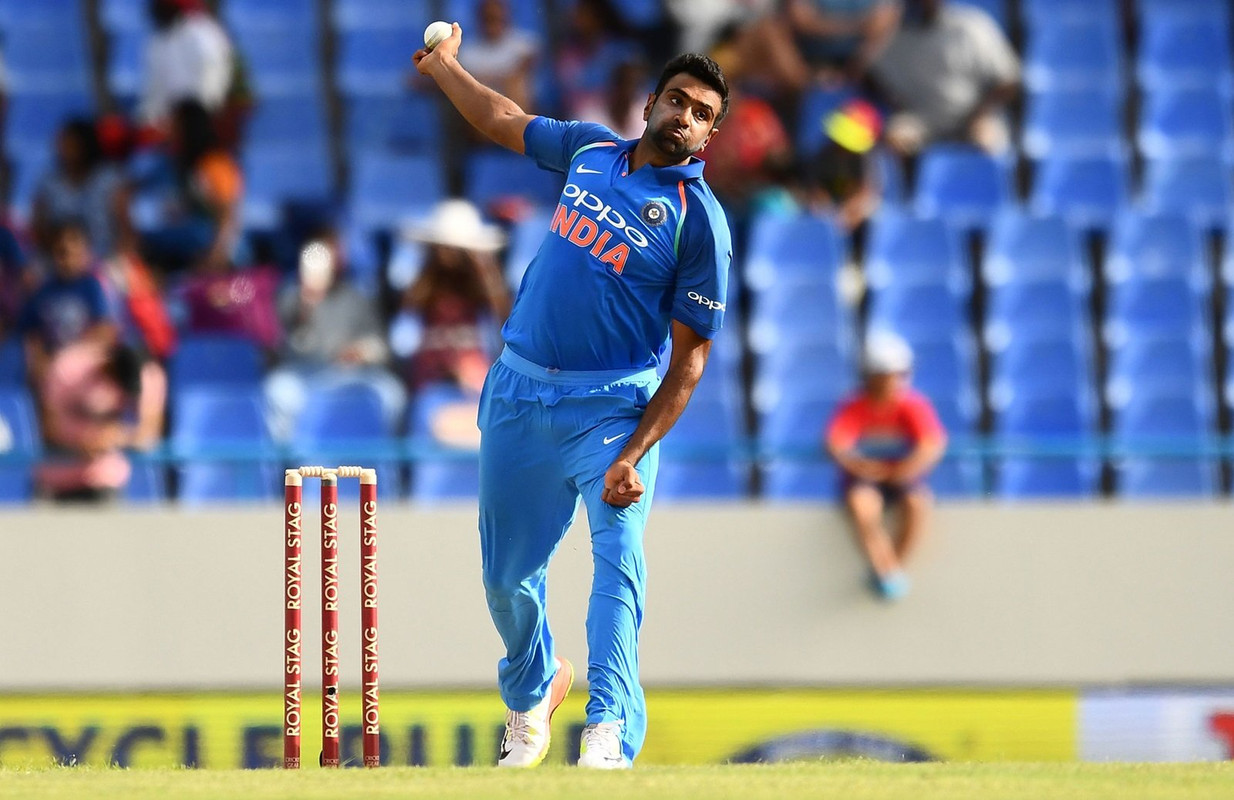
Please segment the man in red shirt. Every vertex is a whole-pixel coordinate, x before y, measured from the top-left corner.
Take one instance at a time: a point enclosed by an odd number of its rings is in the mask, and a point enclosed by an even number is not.
[[[946,435],[930,402],[907,385],[913,357],[910,347],[896,335],[881,332],[868,335],[862,359],[863,389],[842,405],[826,431],[826,447],[842,471],[844,501],[854,525],[858,541],[870,565],[872,588],[884,599],[897,600],[906,594],[910,585],[902,566],[921,538],[933,500],[924,478],[945,452]],[[882,523],[885,509],[894,504],[900,511],[899,535],[893,540]]]

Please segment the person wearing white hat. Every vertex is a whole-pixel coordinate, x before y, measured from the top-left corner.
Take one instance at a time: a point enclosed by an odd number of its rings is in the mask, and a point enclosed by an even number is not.
[[[826,428],[826,448],[841,469],[843,499],[854,526],[857,540],[871,568],[870,586],[882,599],[899,600],[909,591],[909,581],[903,567],[924,534],[933,498],[924,480],[946,449],[946,435],[929,400],[909,387],[908,379],[913,363],[913,351],[903,339],[890,332],[878,331],[868,334],[862,356],[863,388],[843,404]],[[893,540],[883,522],[884,512],[893,505],[901,512],[898,534]]]

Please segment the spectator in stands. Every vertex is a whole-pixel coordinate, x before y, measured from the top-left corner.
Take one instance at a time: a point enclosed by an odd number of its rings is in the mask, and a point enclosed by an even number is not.
[[[228,35],[201,0],[149,0],[149,13],[155,30],[147,46],[144,83],[139,112],[143,123],[163,128],[177,104],[186,100],[196,101],[212,115],[221,110],[233,83],[234,64],[233,47]]]
[[[876,109],[865,100],[853,99],[830,113],[821,123],[827,138],[819,152],[809,159],[807,193],[811,205],[831,215],[843,229],[851,234],[859,230],[879,206],[880,195],[871,160],[871,152],[878,142],[881,131],[881,119]]]
[[[61,501],[98,501],[112,498],[127,483],[131,468],[123,450],[127,448],[149,449],[161,437],[166,388],[165,375],[151,363],[144,363],[132,349],[114,342],[84,341],[66,346],[54,356],[38,389],[48,458],[35,471],[39,494]]]
[[[51,359],[58,351],[71,344],[82,342],[109,345],[117,339],[117,327],[110,315],[103,285],[93,270],[95,262],[90,250],[88,237],[83,223],[78,220],[67,220],[60,223],[50,235],[52,273],[38,288],[23,307],[18,329],[23,338],[26,354],[27,372],[32,387],[39,387],[43,382]]]
[[[21,308],[28,293],[31,289],[32,273],[27,267],[25,251],[12,228],[0,217],[0,341],[16,327]]]
[[[419,275],[404,294],[398,315],[392,324],[391,337],[396,353],[405,358],[408,383],[416,390],[435,383],[450,383],[477,397],[496,352],[500,329],[510,309],[510,299],[493,254],[503,245],[499,231],[483,222],[477,209],[467,201],[455,199],[441,202],[425,225],[413,231],[416,238],[430,245],[426,261]]]
[[[342,384],[359,383],[372,387],[380,396],[388,428],[394,430],[406,403],[406,393],[400,381],[385,368],[389,355],[376,303],[345,279],[341,244],[336,231],[324,229],[311,238],[302,250],[299,261],[299,282],[281,293],[278,303],[279,318],[286,333],[279,364],[266,379],[265,387],[271,432],[279,440],[289,438],[298,416],[314,393]]]
[[[582,101],[576,110],[577,118],[584,121],[595,122],[606,126],[623,138],[632,139],[640,137],[646,125],[642,117],[647,95],[652,87],[647,86],[646,66],[640,59],[633,58],[615,65],[603,97],[590,97]]]
[[[44,250],[48,249],[51,232],[66,220],[77,219],[84,222],[93,252],[100,258],[107,258],[115,254],[126,240],[128,196],[121,173],[106,162],[93,119],[78,118],[69,121],[59,131],[56,142],[56,162],[51,171],[40,180],[33,198],[32,226],[36,242]]]
[[[243,192],[243,177],[236,161],[219,143],[210,117],[205,107],[195,100],[184,100],[175,105],[167,149],[160,167],[142,182],[141,191],[156,204],[154,224],[142,235],[141,248],[149,264],[167,271],[189,268],[207,271],[224,271],[231,263],[232,252],[240,235],[240,208]]]
[[[732,47],[743,65],[747,78],[756,80],[771,93],[782,92],[790,96],[805,87],[810,79],[810,70],[800,54],[787,15],[778,13],[779,0],[667,0],[666,9],[681,29],[678,48],[681,52],[708,52],[718,45]]]
[[[1020,68],[1017,56],[996,22],[984,11],[964,4],[949,4],[942,0],[908,0],[901,27],[871,69],[873,82],[895,112],[886,125],[886,139],[893,149],[903,154],[913,155],[930,142],[947,140],[969,142],[995,155],[1006,150],[1011,138],[1003,111],[1018,90]]]
[[[888,44],[898,25],[901,11],[901,0],[787,0],[786,13],[803,58],[815,70],[837,70],[850,81],[860,78]]]
[[[625,24],[609,0],[578,0],[569,13],[568,27],[561,46],[556,52],[555,74],[562,93],[562,103],[567,117],[578,118],[578,109],[603,104],[610,77],[616,67],[640,55],[638,48],[626,34]]]
[[[537,36],[512,26],[507,0],[482,0],[478,7],[479,35],[468,38],[460,50],[459,60],[477,80],[512,99],[524,109],[534,109],[532,86],[533,71],[540,46]]]
[[[946,435],[929,400],[909,388],[908,377],[912,364],[912,351],[902,339],[884,331],[868,335],[862,362],[864,385],[862,391],[844,403],[826,428],[826,448],[842,470],[843,499],[854,526],[858,542],[871,568],[870,587],[884,599],[895,600],[905,596],[910,585],[903,567],[924,534],[933,497],[923,481],[945,451]],[[890,505],[899,508],[899,535],[893,540],[884,526],[883,514]]]

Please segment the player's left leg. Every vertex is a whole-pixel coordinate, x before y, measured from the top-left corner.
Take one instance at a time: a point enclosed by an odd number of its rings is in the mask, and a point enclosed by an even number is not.
[[[903,566],[916,550],[925,535],[933,505],[933,497],[928,487],[923,484],[906,489],[899,503],[900,518],[899,535],[895,544],[896,557]]]

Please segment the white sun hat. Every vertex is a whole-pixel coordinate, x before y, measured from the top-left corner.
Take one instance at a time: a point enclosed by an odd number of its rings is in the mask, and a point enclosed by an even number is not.
[[[909,372],[913,363],[913,351],[905,340],[896,334],[889,331],[874,331],[867,336],[862,356],[862,370],[868,374],[888,374]]]
[[[464,199],[455,198],[442,201],[436,205],[428,217],[410,225],[404,230],[409,239],[421,242],[484,252],[494,252],[503,246],[505,238],[499,227],[485,222],[476,206]]]

